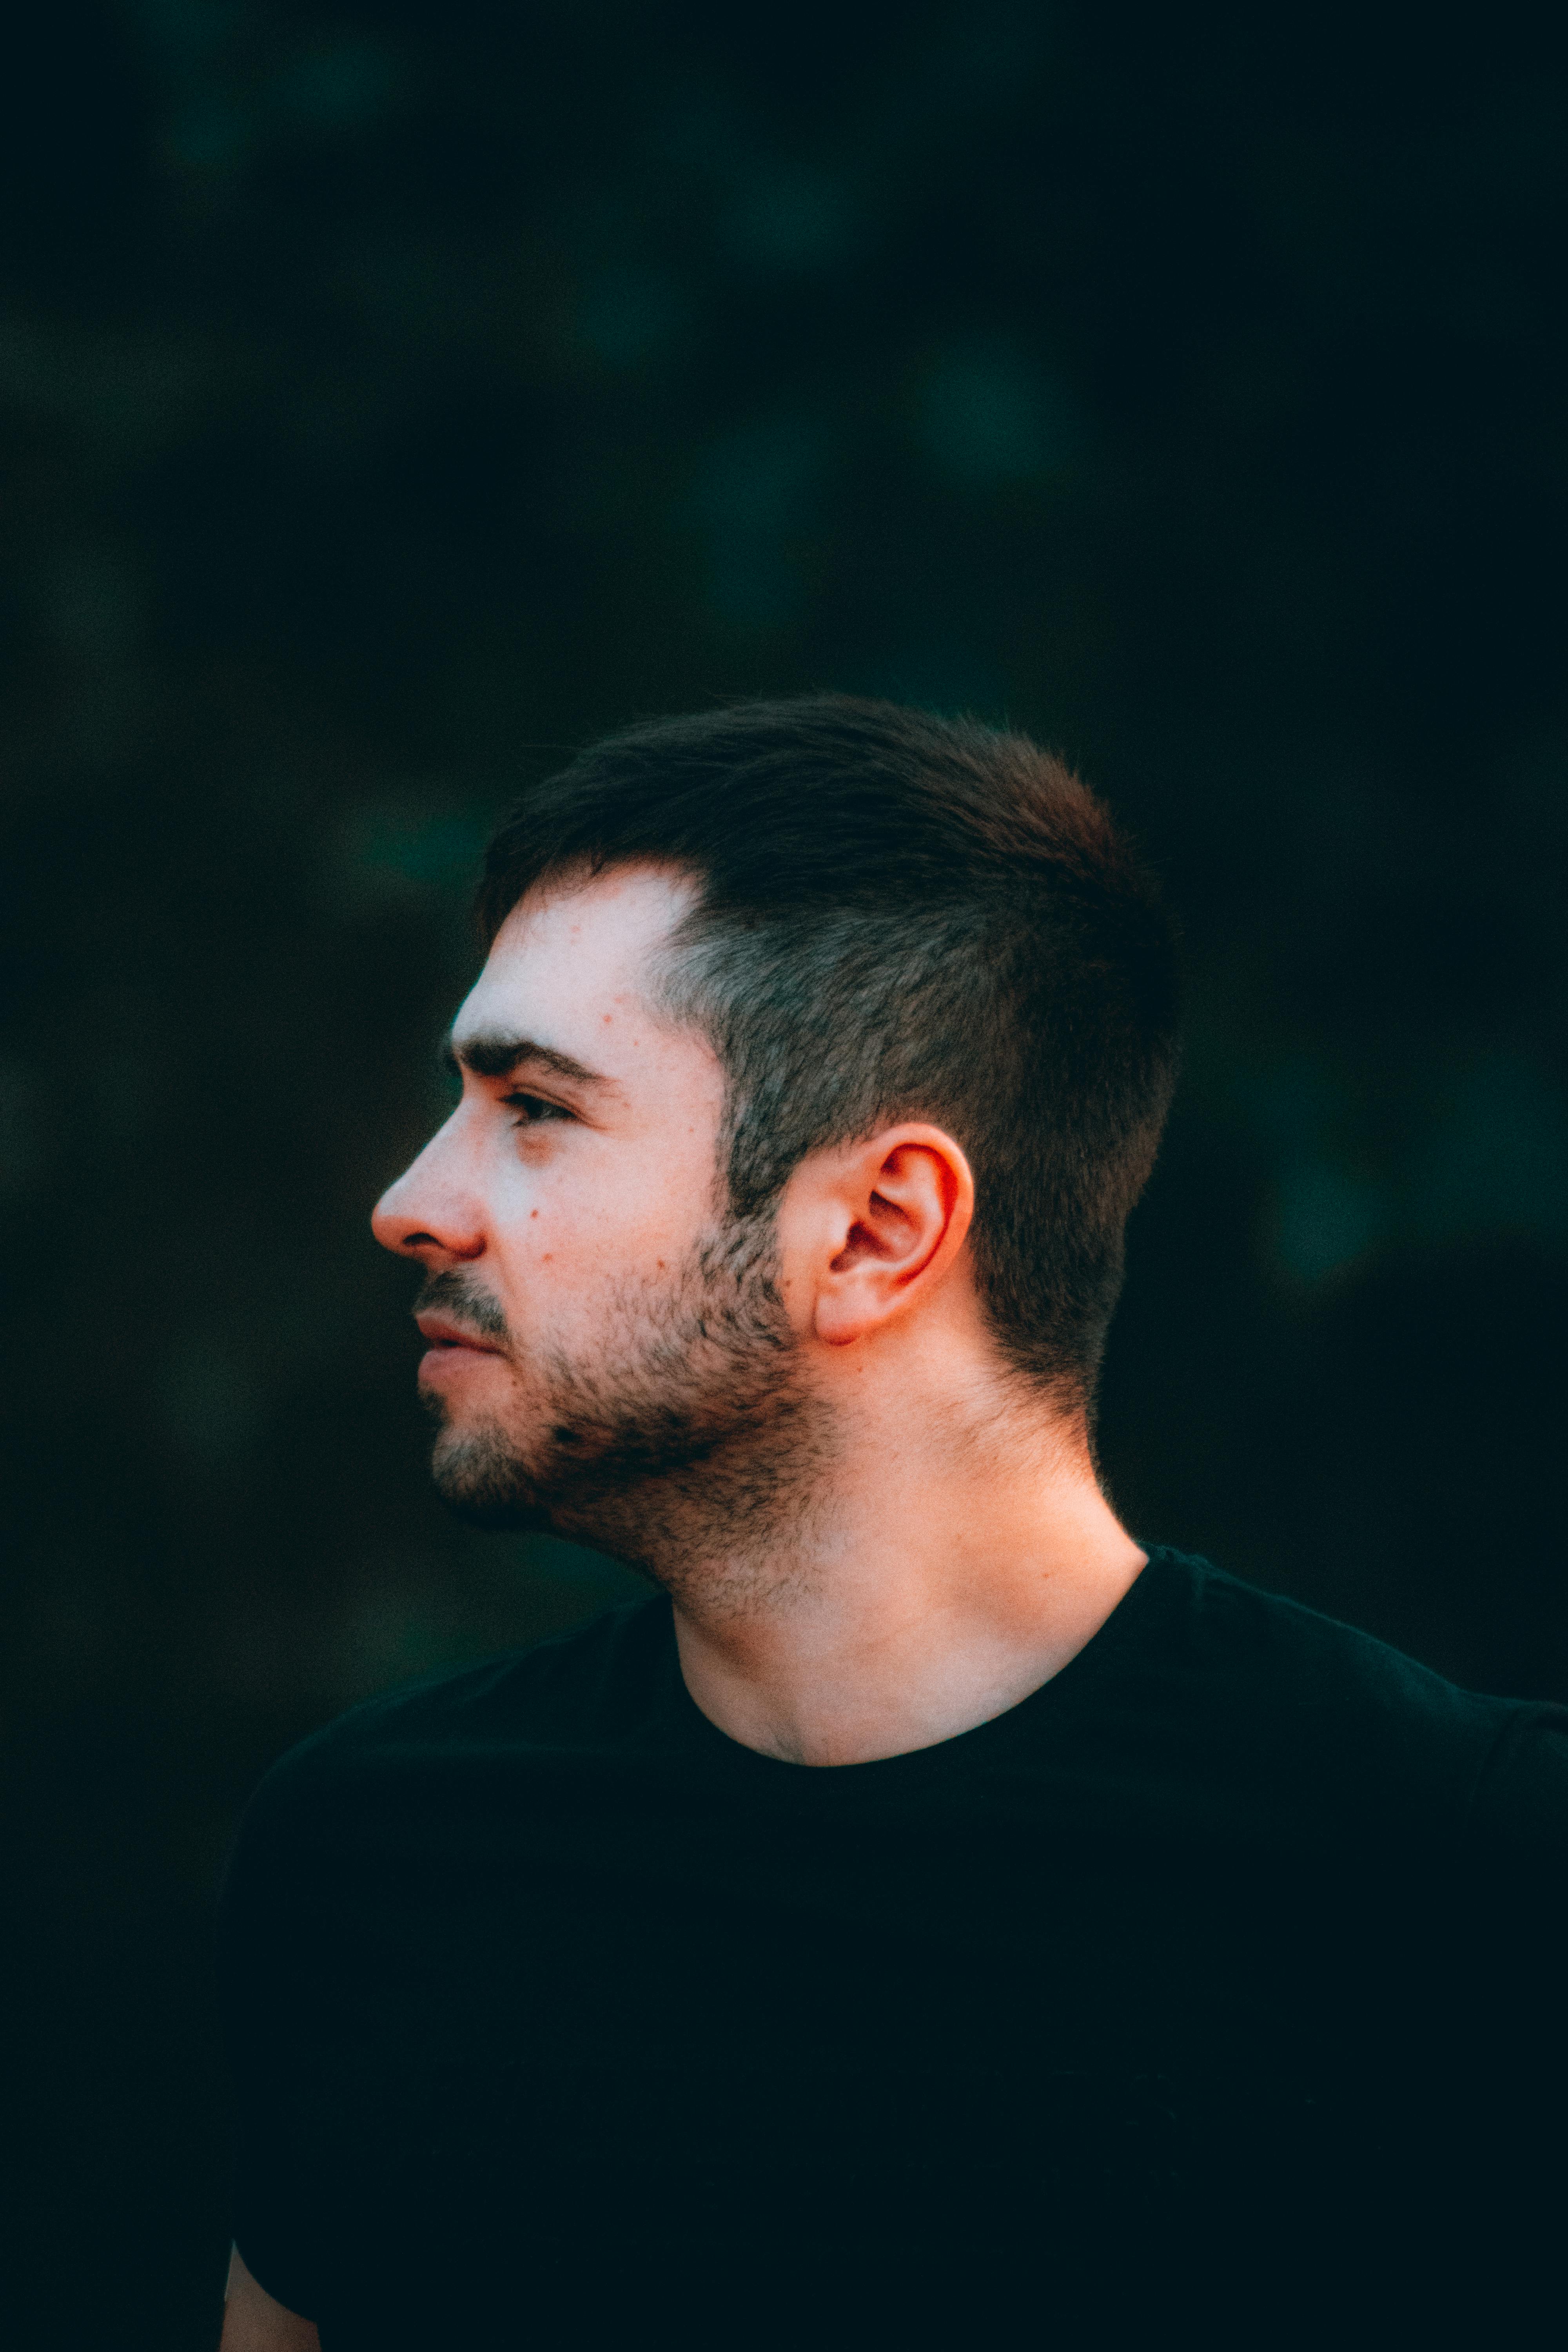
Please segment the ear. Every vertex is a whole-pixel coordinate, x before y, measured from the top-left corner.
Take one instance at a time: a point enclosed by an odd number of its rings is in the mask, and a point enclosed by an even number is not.
[[[862,1145],[817,1153],[796,1171],[786,1196],[784,1241],[811,1302],[811,1324],[816,1337],[830,1345],[844,1346],[882,1328],[934,1294],[966,1239],[973,1215],[974,1182],[965,1154],[951,1136],[932,1125],[909,1124],[888,1129]]]

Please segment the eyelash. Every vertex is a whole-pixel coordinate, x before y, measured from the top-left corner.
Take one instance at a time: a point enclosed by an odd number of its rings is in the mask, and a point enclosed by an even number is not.
[[[520,1129],[557,1120],[570,1120],[572,1114],[559,1105],[524,1090],[518,1090],[501,1099],[507,1107],[529,1107],[531,1116],[516,1119],[513,1124]]]

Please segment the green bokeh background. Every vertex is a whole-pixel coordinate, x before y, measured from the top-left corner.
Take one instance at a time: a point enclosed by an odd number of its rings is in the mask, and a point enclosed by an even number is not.
[[[1509,16],[1215,6],[819,5],[710,16],[605,5],[279,6],[270,0],[59,0],[9,26],[0,100],[5,1004],[0,1035],[0,1191],[7,1223],[5,1606],[8,2324],[28,2347],[210,2345],[226,2252],[224,2094],[207,1981],[212,1885],[237,1805],[281,1746],[364,1693],[577,1621],[630,1581],[580,1552],[468,1535],[427,1495],[405,1273],[373,1248],[366,1212],[440,1108],[430,1048],[475,967],[465,905],[479,845],[518,777],[629,717],[750,692],[839,686],[1016,721],[1070,756],[1142,834],[1182,912],[1192,977],[1191,1055],[1168,1149],[1136,1223],[1104,1399],[1107,1473],[1130,1524],[1370,1627],[1472,1685],[1568,1696],[1568,1610],[1557,1509],[1568,1276],[1564,662],[1564,61]]]

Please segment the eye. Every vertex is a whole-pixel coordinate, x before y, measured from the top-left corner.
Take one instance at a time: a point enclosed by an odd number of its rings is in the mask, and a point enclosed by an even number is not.
[[[505,1106],[517,1108],[521,1116],[513,1122],[517,1127],[528,1127],[547,1121],[569,1121],[573,1115],[562,1106],[548,1099],[522,1090],[516,1090],[502,1098]]]

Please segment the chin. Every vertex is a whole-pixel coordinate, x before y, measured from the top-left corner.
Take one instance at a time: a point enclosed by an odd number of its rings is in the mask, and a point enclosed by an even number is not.
[[[437,1438],[432,1456],[432,1480],[440,1501],[457,1517],[475,1527],[492,1531],[550,1531],[552,1523],[549,1507],[531,1485],[515,1455],[497,1443],[492,1433],[465,1436],[447,1427]]]

